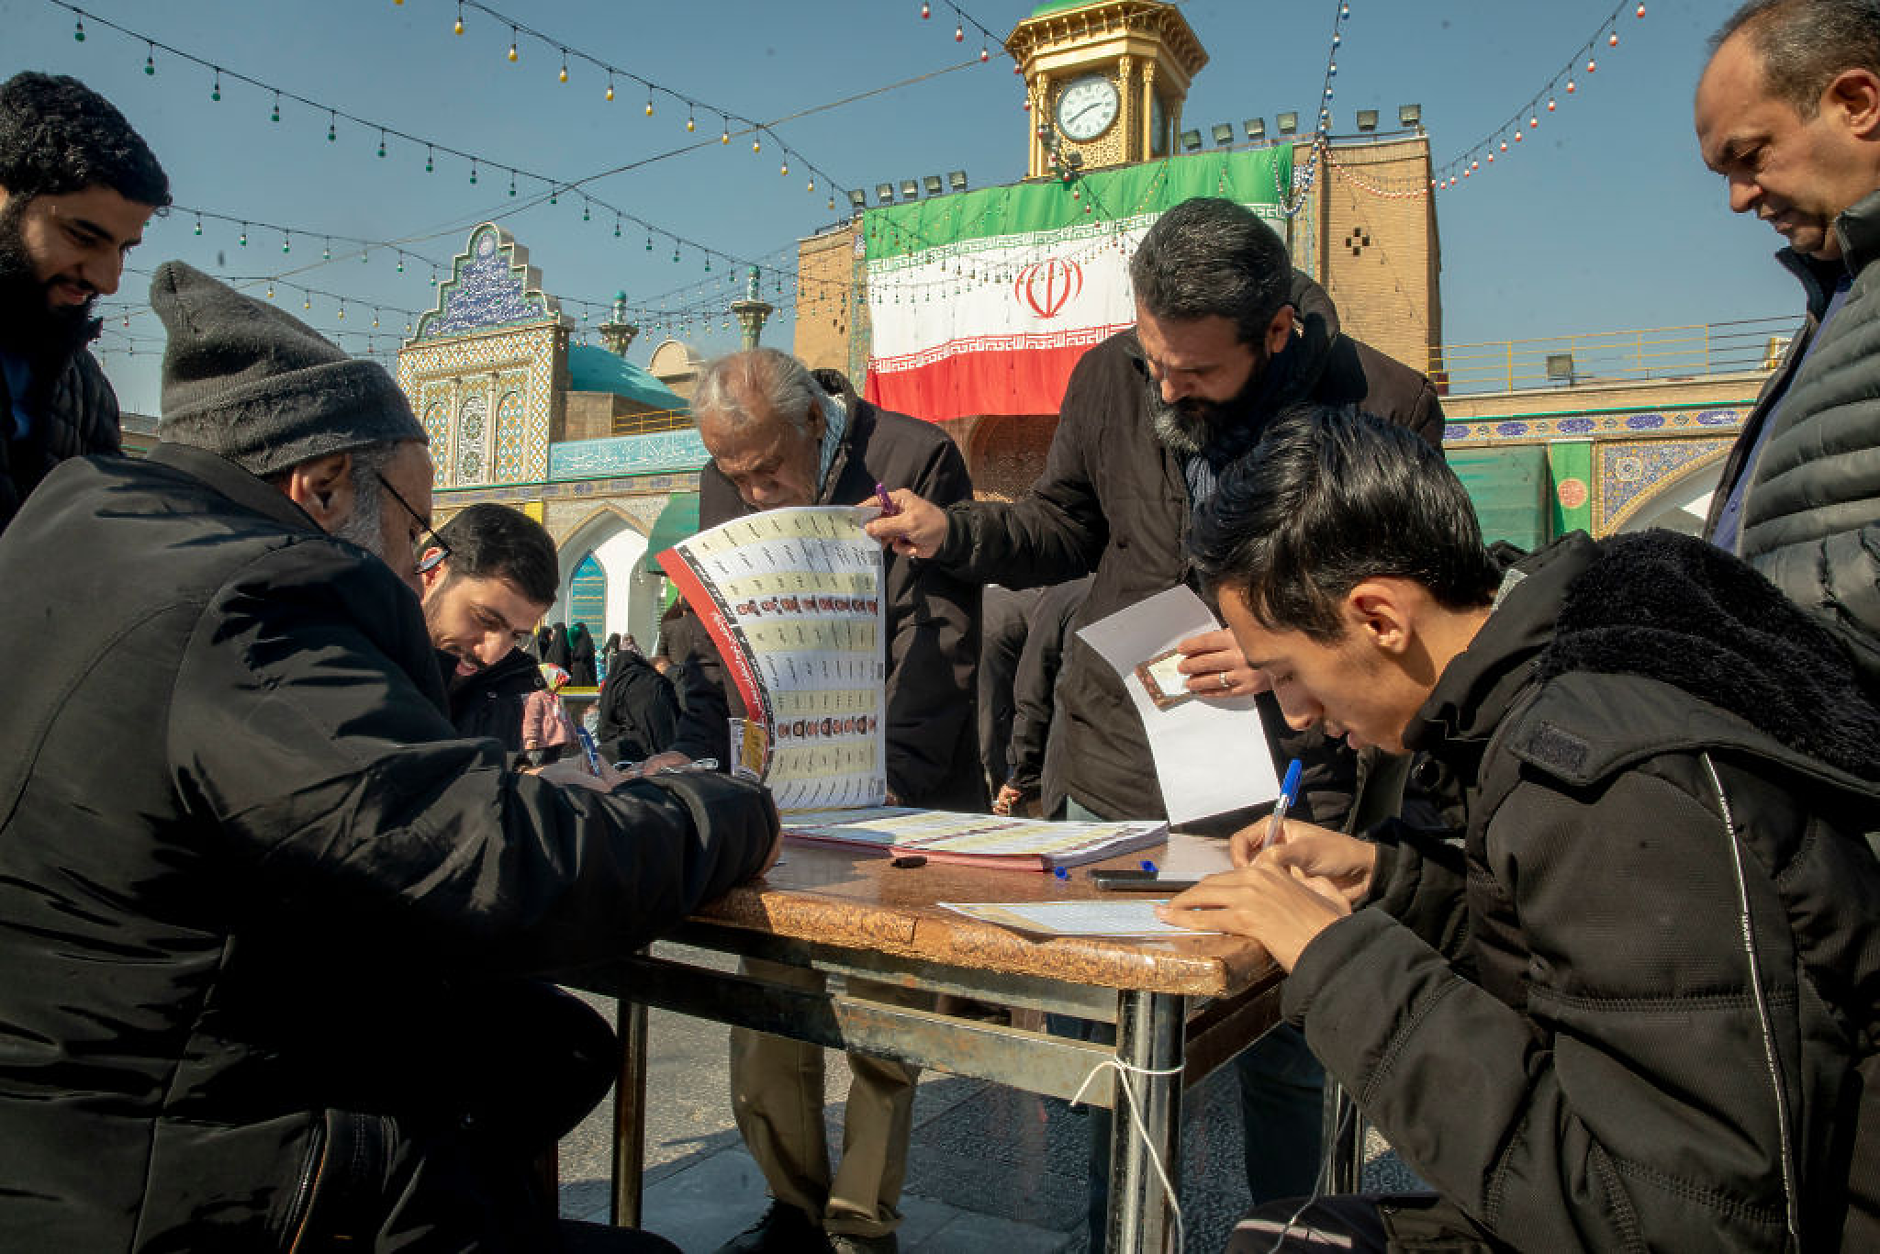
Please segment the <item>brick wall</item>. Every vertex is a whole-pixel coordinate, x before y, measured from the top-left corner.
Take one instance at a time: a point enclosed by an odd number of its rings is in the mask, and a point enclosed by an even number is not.
[[[1429,346],[1441,342],[1440,263],[1432,198],[1428,193],[1430,170],[1428,139],[1421,135],[1369,144],[1339,144],[1318,180],[1318,273],[1339,311],[1343,331],[1421,372],[1431,370]]]

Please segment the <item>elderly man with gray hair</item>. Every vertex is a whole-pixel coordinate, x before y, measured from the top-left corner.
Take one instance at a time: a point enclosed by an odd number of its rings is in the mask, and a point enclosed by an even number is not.
[[[708,528],[739,516],[782,507],[860,503],[874,499],[877,483],[943,502],[971,500],[971,485],[960,451],[939,427],[862,401],[839,373],[811,370],[784,353],[760,347],[708,364],[691,403],[711,461],[701,474],[700,523]],[[916,1068],[851,1053],[853,1081],[847,1102],[844,1153],[833,1174],[821,1119],[823,1055],[821,1048],[736,1028],[731,1043],[733,1107],[743,1138],[765,1175],[775,1203],[755,1227],[723,1248],[727,1251],[892,1251],[910,1130]],[[975,708],[980,589],[935,567],[890,553],[884,559],[887,778],[891,797],[899,803],[942,809],[984,811],[988,799],[978,759]],[[653,759],[655,763],[711,754],[727,760],[727,714],[743,710],[714,656],[703,659],[723,702],[689,700],[675,754]],[[820,980],[819,975],[752,961],[745,969],[780,983]],[[903,1003],[908,993],[872,983],[859,994]]]
[[[575,999],[532,979],[628,953],[775,857],[777,817],[763,791],[716,775],[623,784],[513,773],[497,740],[461,738],[444,713],[441,680],[416,593],[416,554],[430,544],[431,470],[423,429],[382,367],[348,358],[299,321],[174,261],[156,272],[151,300],[168,331],[159,444],[147,460],[73,459],[53,470],[0,539],[0,643],[35,660],[10,680],[0,736],[0,1144],[7,1147],[0,1248],[11,1250],[404,1249],[551,1251],[571,1247],[533,1162],[607,1090],[616,1048],[610,1029]],[[659,1238],[620,1232],[581,1248],[671,1252]]]

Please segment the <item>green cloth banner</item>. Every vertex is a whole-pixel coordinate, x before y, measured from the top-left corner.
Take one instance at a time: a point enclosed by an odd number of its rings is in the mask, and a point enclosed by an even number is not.
[[[1155,217],[1173,205],[1195,197],[1220,196],[1245,204],[1264,217],[1279,220],[1290,193],[1293,174],[1293,145],[1283,144],[1268,148],[1177,156],[1157,162],[1080,174],[1067,184],[1059,179],[989,188],[870,209],[863,214],[868,256],[871,260],[963,241],[1049,232],[1080,224],[1119,225]]]

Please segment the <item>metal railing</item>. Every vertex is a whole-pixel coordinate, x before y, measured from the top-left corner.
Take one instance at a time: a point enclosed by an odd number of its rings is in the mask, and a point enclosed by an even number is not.
[[[1446,344],[1431,348],[1428,374],[1446,394],[1505,392],[1598,383],[1661,381],[1773,370],[1800,323],[1795,315],[1686,326],[1579,334],[1539,339]]]
[[[612,435],[618,437],[689,429],[694,425],[690,409],[676,409],[617,416],[612,421]]]

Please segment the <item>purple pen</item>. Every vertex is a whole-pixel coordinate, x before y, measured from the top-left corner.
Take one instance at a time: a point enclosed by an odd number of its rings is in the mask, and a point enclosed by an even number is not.
[[[898,515],[900,507],[894,503],[883,483],[877,480],[875,489],[883,517]]]

